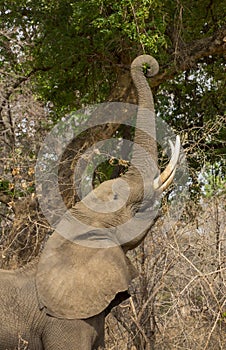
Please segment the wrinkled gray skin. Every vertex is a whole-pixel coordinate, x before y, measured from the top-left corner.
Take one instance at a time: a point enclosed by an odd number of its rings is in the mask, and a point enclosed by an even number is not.
[[[104,312],[87,320],[76,320],[60,319],[48,316],[43,310],[40,310],[37,298],[37,293],[35,285],[36,266],[35,265],[20,271],[1,271],[0,274],[1,283],[0,288],[0,350],[20,349],[39,350],[43,349],[54,350],[66,349],[70,350],[89,349],[96,349],[103,344],[104,334]]]
[[[127,291],[129,284],[136,275],[135,270],[124,253],[134,248],[141,243],[147,233],[147,230],[125,243],[107,248],[95,248],[83,247],[63,238],[56,230],[49,239],[39,260],[21,270],[11,271],[0,270],[0,350],[22,349],[39,350],[43,349],[52,350],[93,350],[104,345],[104,318],[111,308],[119,303],[128,296]],[[78,203],[71,209],[71,213],[86,223],[98,228],[115,227],[119,224],[125,222],[134,215],[143,198],[143,184],[133,165],[123,177],[129,184],[131,192],[126,204],[123,208],[116,212],[105,214],[97,214],[86,208],[82,202]],[[138,92],[139,104],[137,119],[137,128],[149,129],[155,139],[155,122],[154,117],[149,120],[141,108],[147,108],[154,112],[153,96],[145,78],[158,72],[158,64],[153,58],[147,55],[143,55],[134,60],[131,67],[131,73]],[[114,194],[115,200],[123,196],[118,186],[116,197],[112,190],[112,184],[119,180],[115,179],[103,183],[94,191],[103,200]],[[151,153],[153,159],[157,162],[157,155],[156,144],[154,140],[148,140],[136,130],[135,141]],[[155,166],[147,179],[150,189],[148,198],[145,198],[145,204],[150,203],[155,194],[153,188],[153,180],[156,175],[157,168]],[[132,163],[137,164],[144,168],[145,161],[139,151],[133,153]],[[72,229],[66,216],[59,225],[66,230]],[[145,63],[151,68],[146,70],[146,77],[143,69]],[[116,242],[120,242],[120,236],[124,232],[119,232]],[[151,217],[149,228],[153,223]],[[138,215],[138,224],[140,219]]]

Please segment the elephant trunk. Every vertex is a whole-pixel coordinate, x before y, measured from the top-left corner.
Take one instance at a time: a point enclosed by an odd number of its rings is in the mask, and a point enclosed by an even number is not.
[[[152,92],[146,78],[150,77],[158,73],[159,67],[157,61],[152,57],[148,55],[141,55],[135,59],[132,63],[131,68],[131,73],[133,81],[137,90],[138,96],[138,109],[135,133],[134,142],[135,146],[133,152],[131,163],[140,168],[138,169],[145,169],[145,162],[143,149],[147,152],[149,157],[151,157],[152,161],[157,165],[158,159],[157,150],[156,135],[156,131],[155,114],[153,97]],[[136,147],[137,144],[141,147]]]

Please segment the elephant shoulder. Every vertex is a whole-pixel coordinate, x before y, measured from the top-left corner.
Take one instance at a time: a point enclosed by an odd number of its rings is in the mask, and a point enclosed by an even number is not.
[[[37,263],[32,263],[22,268],[14,270],[8,270],[0,269],[0,292],[2,297],[5,295],[7,299],[14,298],[18,299],[22,299],[27,297],[29,293],[35,295],[35,279],[36,267]]]
[[[21,269],[8,271],[6,270],[0,270],[0,319],[3,320],[7,314],[8,323],[12,325],[16,322],[15,327],[10,330],[11,337],[17,339],[19,330],[24,330],[24,339],[30,341],[30,335],[35,334],[39,336],[44,326],[45,314],[40,310],[38,302],[35,284],[35,273],[36,269],[35,266],[32,267],[28,266]],[[4,327],[1,325],[3,327],[0,331],[0,350],[1,348],[1,337],[4,332]],[[5,333],[9,330],[5,328]],[[33,321],[37,319],[37,323]]]

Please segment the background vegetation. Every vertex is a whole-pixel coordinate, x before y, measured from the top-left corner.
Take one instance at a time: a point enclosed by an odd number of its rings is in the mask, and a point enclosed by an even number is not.
[[[55,123],[67,114],[89,104],[107,101],[119,101],[137,103],[137,97],[130,76],[130,63],[138,54],[151,53],[160,63],[160,73],[151,80],[158,115],[169,123],[176,133],[180,134],[190,168],[190,200],[180,222],[165,236],[161,229],[161,217],[143,246],[136,251],[133,257],[141,273],[138,281],[131,287],[132,299],[109,316],[107,331],[107,346],[111,349],[222,349],[226,348],[225,269],[225,156],[226,152],[225,103],[225,63],[226,47],[225,2],[216,0],[191,1],[145,0],[90,0],[86,1],[52,0],[2,0],[0,10],[0,128],[1,136],[0,195],[0,263],[3,268],[12,268],[23,265],[38,255],[51,229],[40,211],[36,197],[34,179],[34,168],[38,151],[45,136]],[[61,188],[65,203],[69,208],[78,200],[73,183],[73,170],[77,160],[85,149],[98,140],[115,135],[132,138],[131,129],[117,125],[108,125],[91,130],[70,145],[63,156],[59,171]],[[94,183],[119,174],[121,170],[117,167],[110,168],[105,162],[95,173]],[[170,191],[163,202],[163,212],[167,210]]]

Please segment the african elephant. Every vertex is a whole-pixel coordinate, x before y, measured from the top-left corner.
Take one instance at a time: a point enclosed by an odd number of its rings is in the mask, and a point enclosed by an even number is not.
[[[158,64],[155,59],[147,55],[143,55],[136,58],[131,65],[131,74],[138,93],[139,104],[134,142],[142,147],[151,155],[152,161],[149,165],[139,147],[134,149],[130,168],[121,178],[107,181],[101,184],[88,195],[85,202],[80,201],[63,217],[55,231],[48,240],[40,257],[25,268],[13,271],[0,270],[0,350],[17,348],[22,349],[39,350],[43,349],[54,350],[93,350],[104,346],[104,320],[106,315],[111,309],[129,296],[127,291],[130,283],[136,275],[136,271],[126,256],[126,252],[138,246],[143,240],[155,220],[151,208],[159,194],[169,186],[173,179],[179,155],[180,144],[177,138],[171,161],[165,170],[159,176],[157,168],[157,149],[155,139],[155,122],[153,96],[145,77],[158,73]],[[86,204],[100,197],[103,202],[110,199],[116,202],[124,198],[124,190],[122,180],[127,182],[130,190],[126,203],[113,212],[103,213],[93,212]],[[76,221],[73,223],[73,217],[84,222],[92,228],[92,232],[76,232]],[[78,236],[88,236],[97,241],[102,242],[103,246],[80,244]],[[126,224],[129,219],[133,220],[132,230],[139,231],[130,240],[130,232],[125,232]],[[68,231],[71,238],[75,232],[78,240],[67,239],[60,234],[63,231]],[[145,131],[148,127],[151,137],[145,136]],[[143,169],[143,174],[136,170]]]

